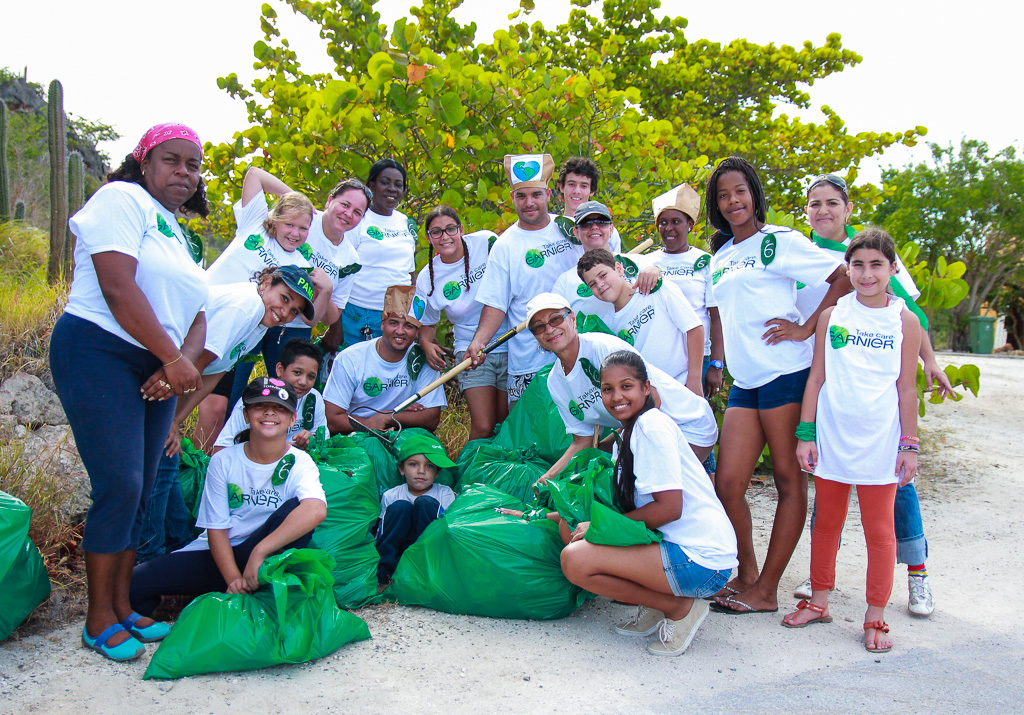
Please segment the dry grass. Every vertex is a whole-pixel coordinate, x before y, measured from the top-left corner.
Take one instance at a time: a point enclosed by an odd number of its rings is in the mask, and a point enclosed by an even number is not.
[[[453,461],[468,441],[470,432],[470,422],[468,406],[452,380],[444,386],[448,403],[447,409],[442,410],[440,423],[435,433],[446,449]]]

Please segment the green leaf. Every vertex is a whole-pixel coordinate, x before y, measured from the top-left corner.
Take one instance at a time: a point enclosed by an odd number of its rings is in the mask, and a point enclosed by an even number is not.
[[[439,99],[441,114],[443,121],[450,126],[455,127],[463,123],[466,115],[465,108],[459,95],[453,91],[442,95]]]

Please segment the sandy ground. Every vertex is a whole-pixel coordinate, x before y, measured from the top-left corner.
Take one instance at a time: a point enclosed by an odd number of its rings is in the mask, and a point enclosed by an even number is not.
[[[931,554],[928,565],[938,608],[930,619],[918,619],[907,614],[905,568],[898,566],[888,618],[896,645],[891,653],[873,657],[861,647],[865,553],[858,522],[849,521],[837,569],[839,583],[831,604],[835,623],[787,631],[778,622],[793,601],[785,591],[780,613],[745,616],[710,615],[688,651],[680,658],[657,658],[646,654],[642,640],[615,636],[610,627],[632,610],[598,598],[559,622],[528,622],[457,616],[416,608],[385,606],[360,610],[374,637],[312,663],[253,672],[199,676],[173,682],[141,681],[149,656],[130,664],[111,664],[79,646],[80,624],[0,645],[0,713],[29,712],[304,713],[536,711],[758,713],[786,711],[812,713],[928,712],[940,713],[1022,712],[1020,683],[1024,672],[1024,614],[1014,600],[1024,589],[1020,540],[1024,507],[1020,466],[1024,457],[1024,408],[1020,401],[1024,359],[974,357],[982,372],[982,397],[930,408],[921,430],[925,438],[919,489]],[[761,552],[766,546],[774,493],[770,487],[752,487],[751,498]],[[808,575],[809,539],[806,533],[782,582],[790,590]],[[969,358],[939,358],[962,363]]]

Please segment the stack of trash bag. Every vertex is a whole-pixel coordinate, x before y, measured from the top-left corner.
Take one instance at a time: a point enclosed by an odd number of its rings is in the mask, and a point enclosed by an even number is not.
[[[279,664],[307,662],[330,654],[346,643],[367,639],[371,636],[365,622],[337,606],[332,594],[334,559],[324,552],[312,549],[292,549],[266,559],[259,572],[260,589],[252,594],[209,593],[199,597],[183,610],[172,629],[152,657],[143,679],[171,679],[203,673],[251,670]]]
[[[471,459],[466,462],[465,472],[462,478],[463,484],[482,484],[496,488],[524,502],[532,502],[536,496],[532,486],[549,468],[551,464],[539,458],[535,447],[509,448],[493,443],[476,446]],[[464,464],[460,453],[459,465]]]
[[[495,508],[528,509],[522,501],[493,487],[473,484],[464,486],[463,492],[442,516],[431,524],[414,544],[403,555],[385,597],[409,605],[419,605],[450,613],[504,618],[545,620],[566,617],[591,596],[565,579],[560,566],[560,553],[563,545],[555,522],[544,517],[528,521],[496,512]]]
[[[547,380],[551,365],[542,369],[530,383],[502,425],[492,444],[508,450],[524,449],[530,447],[536,449],[536,456],[550,465],[557,461],[573,440],[567,433],[565,424],[558,412],[548,390]],[[463,473],[463,481],[472,476]]]
[[[31,514],[30,508],[17,498],[0,490],[0,602],[3,606],[0,610],[0,641],[6,639],[50,593],[50,583],[43,561],[37,548],[28,536]]]
[[[193,525],[198,515],[210,457],[194,446],[189,438],[182,438],[180,446],[178,478],[185,504],[192,516]]]

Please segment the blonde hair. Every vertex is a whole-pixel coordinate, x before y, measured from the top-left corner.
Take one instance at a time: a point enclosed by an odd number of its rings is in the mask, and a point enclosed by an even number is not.
[[[266,231],[269,236],[276,239],[274,223],[294,214],[305,214],[312,218],[315,209],[311,201],[301,192],[292,191],[280,197],[270,209],[268,215],[263,224]]]

